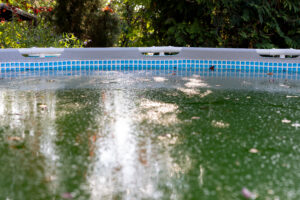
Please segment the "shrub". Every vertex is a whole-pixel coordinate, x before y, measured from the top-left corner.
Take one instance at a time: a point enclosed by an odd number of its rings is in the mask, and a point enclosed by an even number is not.
[[[83,40],[90,40],[88,46],[103,46],[101,47],[113,46],[117,43],[119,31],[119,17],[115,14],[111,8],[104,10],[104,0],[57,0],[57,4],[55,8],[55,22],[57,26],[60,33],[69,32],[73,33],[74,35]]]
[[[77,38],[72,34],[65,33],[65,34],[58,35],[51,26],[50,22],[41,21],[36,27],[31,24],[26,22],[10,21],[12,22],[4,22],[0,23],[0,48],[18,48],[41,47],[67,47],[65,48],[74,47],[83,47],[84,43]]]

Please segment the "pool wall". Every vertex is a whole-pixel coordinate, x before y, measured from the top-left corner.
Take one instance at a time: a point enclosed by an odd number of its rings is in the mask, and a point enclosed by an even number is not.
[[[258,50],[252,49],[238,49],[216,48],[180,48],[177,55],[153,56],[143,55],[143,52],[151,51],[152,47],[141,52],[141,48],[80,48],[76,49],[60,49],[60,57],[47,57],[43,58],[23,57],[20,49],[4,49],[0,50],[0,62],[1,72],[43,71],[54,70],[54,71],[85,70],[106,70],[110,71],[135,70],[174,70],[178,71],[183,70],[228,70],[263,73],[279,73],[300,74],[300,58],[295,56],[294,58],[264,57],[260,55]],[[166,53],[173,48],[171,47],[164,50]],[[54,47],[48,49],[55,51]],[[153,52],[155,51],[155,47],[153,47]],[[38,48],[33,50],[37,52]]]

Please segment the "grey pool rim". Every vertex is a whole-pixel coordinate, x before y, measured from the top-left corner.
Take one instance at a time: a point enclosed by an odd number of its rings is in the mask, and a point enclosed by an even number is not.
[[[1,72],[12,72],[44,70],[63,70],[61,71],[88,69],[99,70],[103,69],[108,70],[152,70],[167,70],[222,70],[249,71],[267,73],[281,73],[300,74],[300,50],[290,49],[245,49],[223,48],[202,48],[180,47],[143,47],[139,48],[65,48],[39,48],[17,49],[0,49],[0,62]]]

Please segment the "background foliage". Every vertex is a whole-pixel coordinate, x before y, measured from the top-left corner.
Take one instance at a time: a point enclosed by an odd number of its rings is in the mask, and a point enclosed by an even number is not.
[[[72,47],[85,45],[90,47],[101,46],[121,46],[125,47],[138,46],[159,46],[163,45],[184,46],[223,47],[266,48],[300,48],[300,0],[221,0],[217,1],[211,0],[111,0],[108,7],[108,0],[10,0],[6,0],[9,4],[17,6],[39,17],[40,24],[36,27],[32,27],[23,23],[9,23],[1,24],[0,29],[1,33],[0,40],[1,47],[38,46],[58,46],[62,45]],[[71,41],[65,44],[61,41]],[[38,40],[38,36],[43,39]]]
[[[148,42],[154,45],[196,46],[223,47],[269,48],[300,48],[300,1],[296,0],[222,0],[218,1],[204,0],[139,0],[131,1],[127,0],[126,2],[136,9],[123,9],[123,16],[129,26],[126,30],[130,32],[120,38],[124,40],[124,38],[130,41],[120,45],[129,46],[136,41],[140,41],[139,45],[145,46],[149,46]],[[135,34],[145,32],[147,34]],[[127,37],[132,35],[136,38]],[[135,13],[127,15],[131,12]]]
[[[71,33],[66,33],[58,34],[55,30],[55,28],[51,22],[51,19],[53,8],[55,5],[55,1],[51,0],[31,0],[27,1],[13,0],[8,0],[3,2],[14,7],[19,8],[31,14],[37,15],[38,19],[38,24],[34,26],[33,22],[19,21],[17,17],[12,21],[0,23],[0,48],[15,48],[38,47],[84,47],[84,42],[80,40]]]
[[[116,13],[110,7],[104,10],[106,2],[102,0],[57,0],[57,5],[55,11],[55,23],[57,24],[59,32],[71,32],[81,39],[85,39],[89,41],[88,46],[99,46],[106,47],[113,46],[117,43],[119,31],[119,19]]]

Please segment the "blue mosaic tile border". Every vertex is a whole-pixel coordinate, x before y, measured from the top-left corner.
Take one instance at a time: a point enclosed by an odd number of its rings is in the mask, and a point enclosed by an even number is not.
[[[184,60],[92,60],[84,61],[80,60],[64,61],[40,62],[0,62],[1,73],[11,71],[15,72],[32,71],[71,71],[78,70],[113,71],[123,71],[146,70],[162,70],[185,71],[198,71],[210,69],[214,71],[223,70],[227,70],[251,72],[272,73],[300,73],[300,63],[267,62],[245,61],[208,60],[188,60],[182,59]]]

